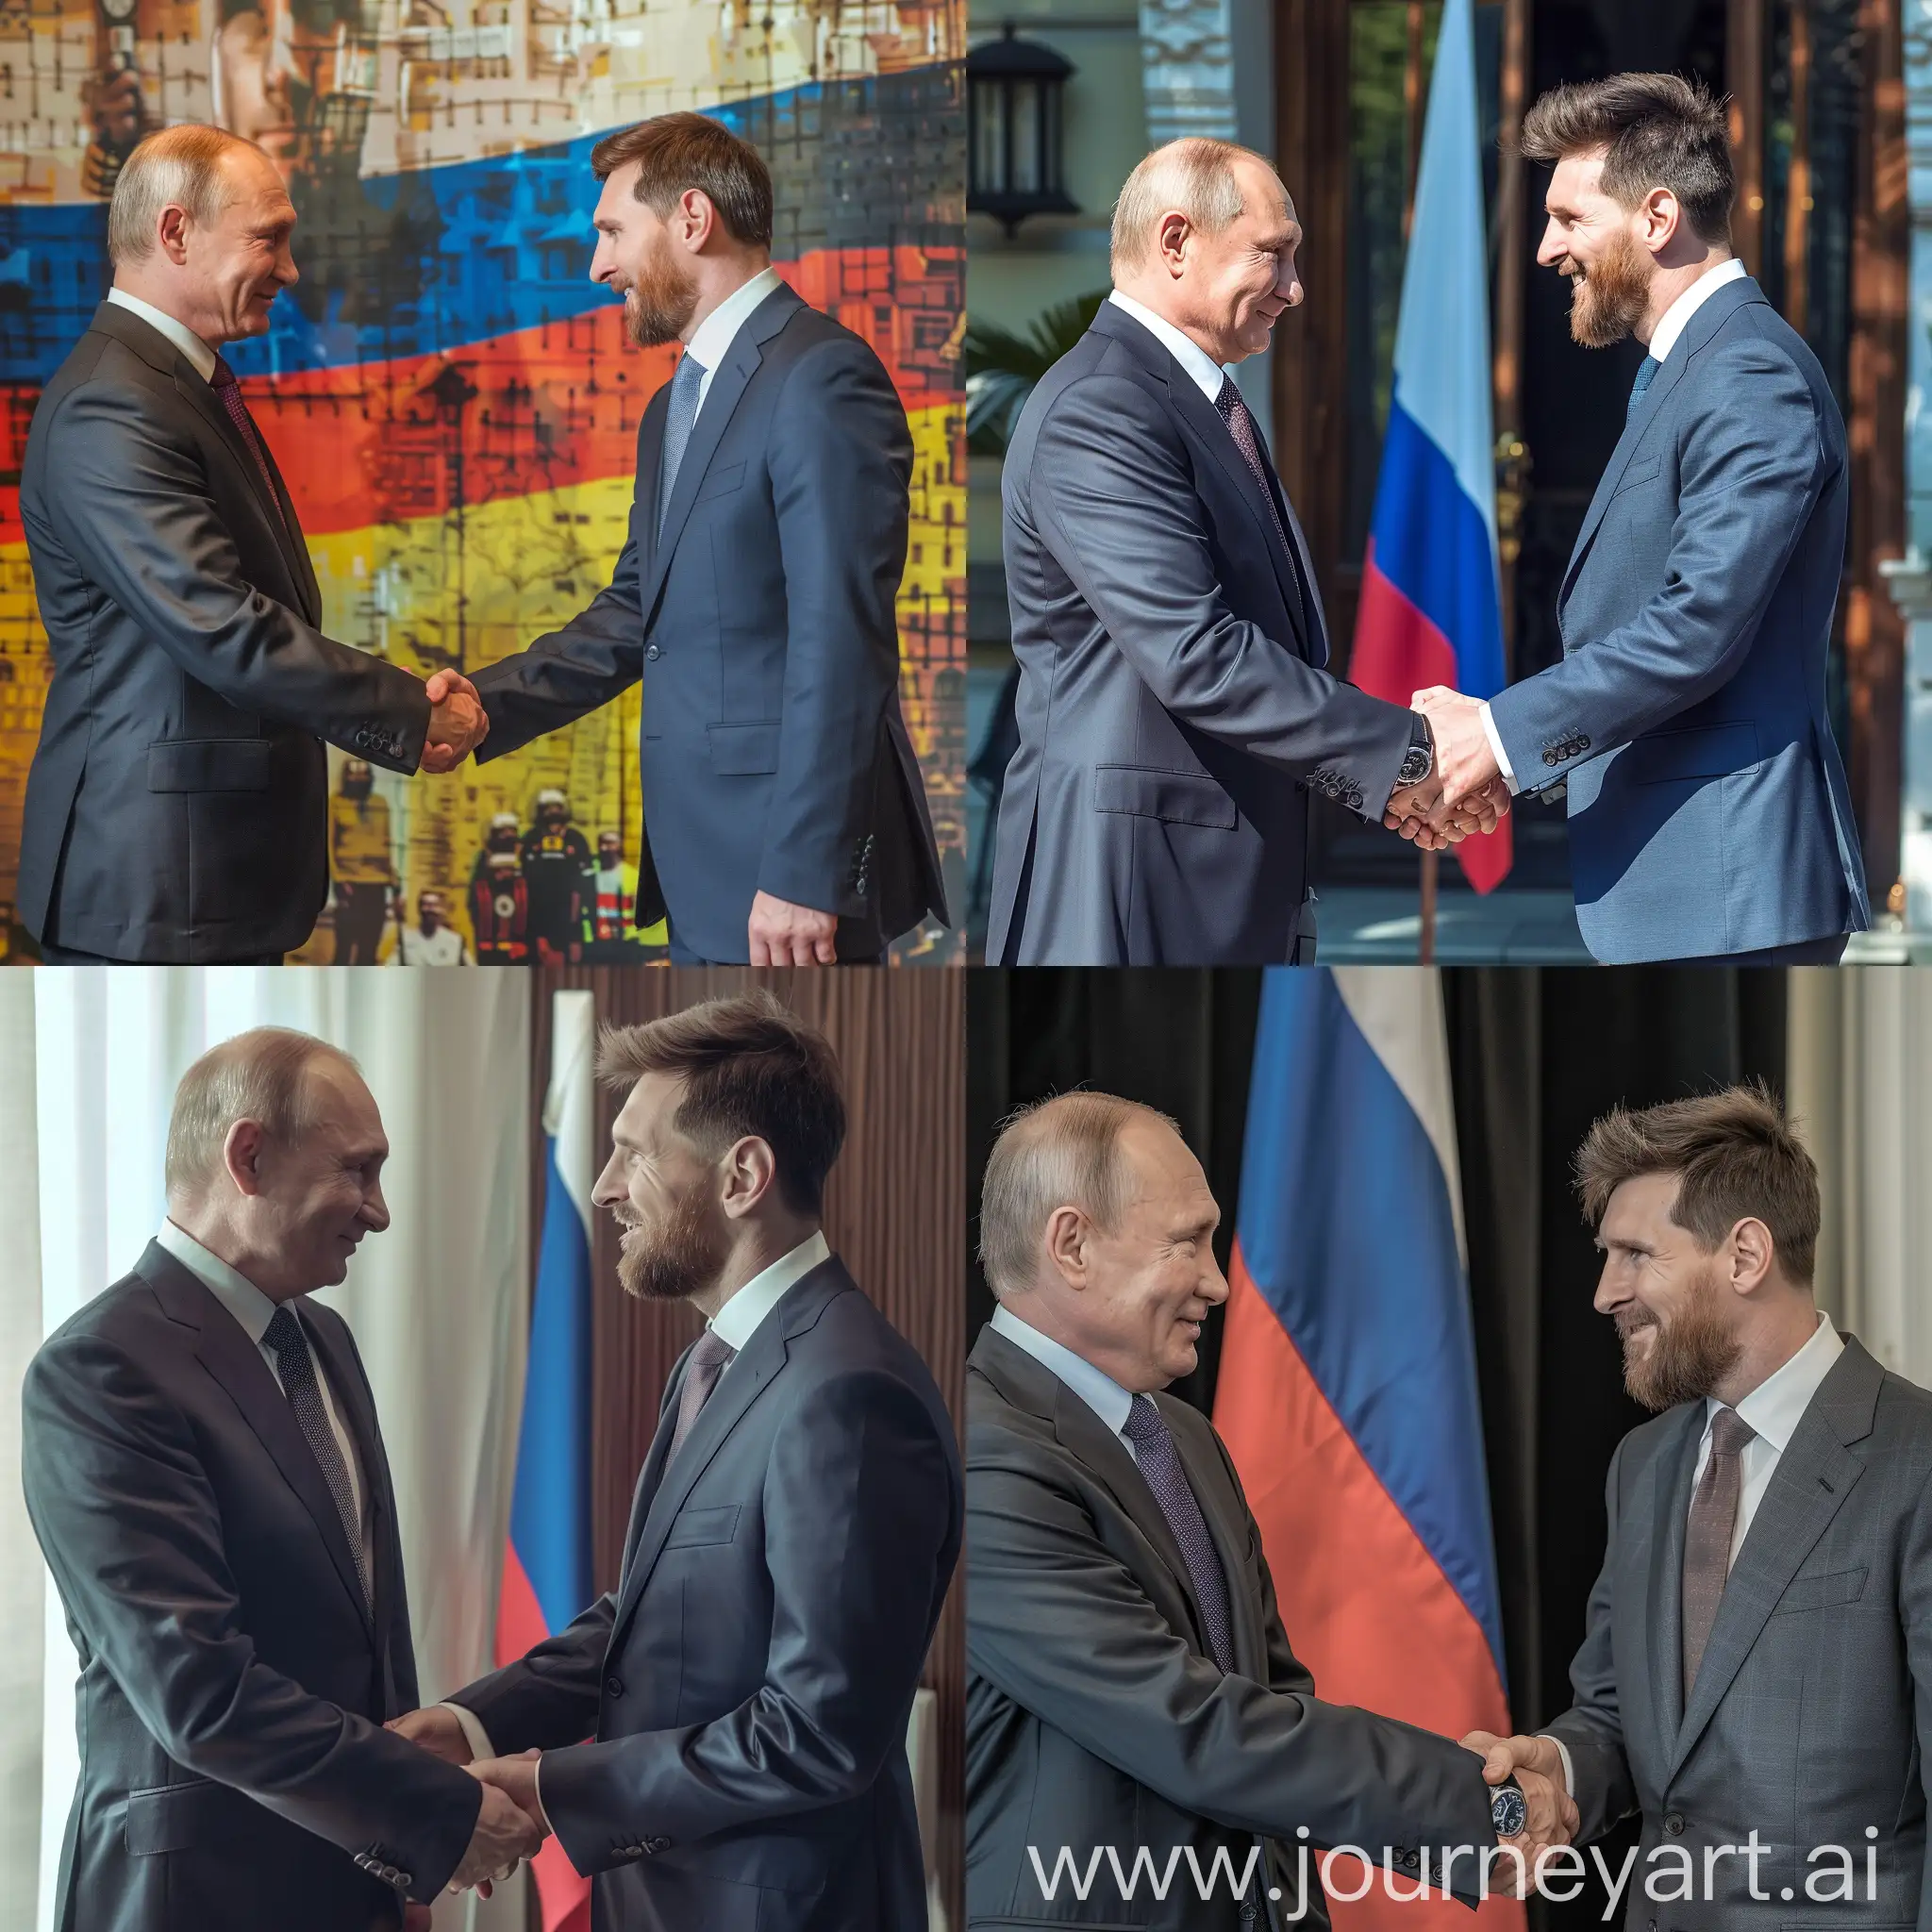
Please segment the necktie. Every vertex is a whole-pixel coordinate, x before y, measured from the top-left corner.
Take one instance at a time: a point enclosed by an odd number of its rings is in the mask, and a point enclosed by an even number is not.
[[[661,531],[675,480],[695,420],[701,384],[707,370],[686,350],[673,377],[661,458],[658,508],[658,528]]]
[[[1271,483],[1254,421],[1233,378],[1225,375],[1214,405],[1222,416],[1260,492],[1276,537],[1289,558],[1305,622],[1307,604],[1306,587],[1302,581],[1300,561],[1284,525]]]
[[[1636,374],[1626,408],[1626,421],[1634,413],[1638,404],[1651,384],[1661,365],[1656,358],[1647,355]]]
[[[735,1351],[708,1328],[692,1347],[680,1391],[677,1414],[664,1466],[668,1470],[711,1393],[722,1372],[735,1357]]]
[[[258,437],[240,391],[238,378],[225,360],[218,356],[213,373],[209,379],[211,388],[225,408],[253,458],[262,482],[266,501],[286,529],[278,495]]]
[[[1687,1706],[1726,1583],[1741,1486],[1740,1453],[1756,1433],[1731,1407],[1721,1407],[1712,1419],[1709,1456],[1692,1501],[1688,1523],[1682,1582],[1682,1657],[1684,1696]]]
[[[1184,1471],[1171,1434],[1151,1398],[1137,1393],[1124,1432],[1135,1447],[1138,1464],[1181,1551],[1200,1608],[1211,1654],[1224,1674],[1233,1672],[1234,1660],[1226,1580],[1196,1498]]]
[[[275,1353],[283,1388],[298,1425],[318,1464],[341,1521],[366,1603],[374,1597],[364,1561],[361,1530],[346,1464],[328,1418],[308,1339],[294,1311],[286,1304],[277,1309],[262,1338],[265,1344]]]

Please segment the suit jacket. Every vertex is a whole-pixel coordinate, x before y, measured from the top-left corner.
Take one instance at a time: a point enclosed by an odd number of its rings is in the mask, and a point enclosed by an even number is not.
[[[1804,942],[1870,924],[1863,864],[1844,772],[1825,711],[1826,658],[1843,553],[1850,490],[1843,423],[1816,358],[1747,277],[1723,288],[1699,308],[1632,413],[1585,517],[1557,600],[1564,661],[1491,699],[1491,715],[1520,785],[1534,791],[1567,783],[1571,860],[1580,931],[1594,957],[1612,963],[1728,954]]]
[[[1002,964],[1261,964],[1289,960],[1302,924],[1311,789],[1378,821],[1410,741],[1411,716],[1329,675],[1325,626],[1306,541],[1271,468],[1270,489],[1294,554],[1279,541],[1257,486],[1217,409],[1154,335],[1116,305],[1104,304],[1086,336],[1037,384],[1018,421],[1004,468],[1004,547],[1016,660],[1018,747],[1006,772],[995,851],[987,958]]]
[[[1628,1932],[1747,1931],[1773,1916],[1781,1928],[1932,1926],[1924,1882],[1925,1769],[1932,1729],[1932,1395],[1887,1372],[1850,1336],[1786,1446],[1732,1567],[1687,1707],[1682,1691],[1681,1618],[1683,1547],[1705,1405],[1689,1402],[1637,1428],[1618,1446],[1607,1478],[1608,1543],[1572,1673],[1574,1706],[1546,1729],[1565,1742],[1574,1765],[1581,1843],[1641,1810],[1642,1837],[1625,1905]],[[1661,1905],[1644,1895],[1643,1876],[1676,1866],[1676,1849],[1690,1857],[1699,1896]],[[1763,1848],[1753,1903],[1743,1857],[1715,1861],[1716,1898],[1705,1900],[1706,1846],[1746,1844],[1754,1828]],[[1807,1861],[1807,1852],[1826,1844],[1847,1848],[1857,1887],[1839,1903],[1807,1893],[1807,1878],[1831,1894],[1838,1860]],[[1875,1897],[1867,1897],[1867,1849],[1876,1851]]]
[[[401,1896],[432,1901],[460,1862],[481,1804],[473,1779],[380,1727],[419,1702],[393,1496],[372,1397],[349,1330],[337,1313],[310,1302],[301,1317],[355,1443],[373,1505],[374,1612],[363,1598],[342,1523],[288,1401],[254,1343],[213,1294],[158,1244],[149,1244],[133,1272],[71,1319],[39,1351],[25,1380],[23,1465],[28,1513],[62,1598],[81,1669],[75,1695],[81,1767],[61,1856],[57,1926],[67,1932],[390,1932],[401,1924]]]
[[[914,1692],[958,1551],[963,1504],[954,1427],[924,1362],[858,1289],[835,1257],[794,1283],[723,1374],[674,1463],[665,1460],[688,1353],[668,1381],[659,1428],[637,1487],[619,1588],[523,1659],[456,1693],[502,1753],[541,1747],[540,1793],[555,1833],[579,1873],[595,1875],[593,1926],[616,1932],[905,1932],[926,1922],[925,1887],[905,1739]]]
[[[1183,1557],[1136,1461],[1084,1401],[1024,1351],[989,1328],[977,1337],[968,1366],[967,1924],[985,1932],[1049,1924],[1174,1932],[1248,1932],[1256,1924],[1325,1925],[1324,1898],[1307,1847],[1361,1846],[1378,1864],[1390,1855],[1404,1890],[1419,1881],[1421,1847],[1470,1847],[1448,1866],[1457,1897],[1474,1894],[1479,1849],[1496,1844],[1480,1762],[1453,1740],[1353,1708],[1322,1704],[1282,1629],[1265,1557],[1236,1472],[1208,1421],[1179,1399],[1157,1396],[1227,1576],[1236,1671],[1224,1675],[1211,1658]],[[1205,1901],[1190,1880],[1188,1856],[1205,1877],[1222,1855],[1241,1873],[1262,1840],[1259,1889],[1278,1897],[1237,1904],[1225,1877]],[[1165,1902],[1141,1879],[1130,1894],[1104,1856],[1110,1845],[1129,1875],[1138,1847],[1147,1848],[1158,1873],[1182,1858]],[[1049,1899],[1039,1874],[1053,1877],[1064,1847],[1080,1874],[1101,1859],[1084,1902],[1063,1877]],[[1439,1886],[1443,1861],[1432,1849],[1429,1865]]]
[[[645,832],[635,916],[640,926],[668,916],[681,942],[714,962],[746,961],[750,908],[757,891],[838,915],[841,957],[872,958],[927,913],[948,917],[922,779],[899,707],[895,599],[908,548],[911,441],[903,408],[880,361],[864,341],[781,287],[747,317],[709,383],[658,529],[658,480],[670,384],[654,394],[640,426],[636,491],[627,540],[609,587],[577,618],[477,677],[491,721],[485,761],[570,723],[642,679],[641,768]]]
[[[371,762],[407,773],[419,765],[430,710],[421,679],[323,635],[321,599],[291,504],[263,439],[280,513],[267,501],[259,472],[224,406],[171,342],[133,312],[105,302],[37,404],[21,475],[21,510],[53,672],[25,798],[18,891],[22,920],[37,939],[128,961],[201,963],[296,948],[308,937],[327,892],[325,740]]]

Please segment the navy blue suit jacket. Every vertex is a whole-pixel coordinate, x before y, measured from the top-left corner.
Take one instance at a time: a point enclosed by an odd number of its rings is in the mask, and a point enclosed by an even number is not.
[[[1754,952],[1865,928],[1871,917],[1845,774],[1824,708],[1826,658],[1843,556],[1849,492],[1844,425],[1816,358],[1748,277],[1724,287],[1698,308],[1631,414],[1583,523],[1558,599],[1565,659],[1491,700],[1491,715],[1520,785],[1530,791],[1567,782],[1573,876],[1582,936],[1597,959],[1616,963]]]
[[[747,317],[709,383],[658,531],[658,485],[670,384],[653,395],[641,426],[630,532],[610,584],[580,616],[476,676],[491,726],[478,759],[499,757],[596,708],[642,679],[641,768],[644,826],[635,916],[641,926],[668,915],[681,943],[709,961],[748,960],[747,919],[757,891],[839,916],[841,957],[872,958],[930,912],[948,917],[922,778],[899,707],[895,598],[908,549],[911,442],[904,409],[879,359],[860,338],[780,287]]]

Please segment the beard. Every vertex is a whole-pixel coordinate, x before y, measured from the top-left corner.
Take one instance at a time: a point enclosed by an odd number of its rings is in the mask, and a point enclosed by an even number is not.
[[[659,1227],[652,1231],[634,1220],[620,1219],[620,1226],[636,1236],[621,1247],[618,1261],[619,1281],[625,1291],[636,1299],[651,1301],[684,1301],[710,1286],[720,1275],[727,1255],[724,1239],[708,1224],[703,1195],[695,1191],[677,1205]]]
[[[1742,1341],[1724,1325],[1721,1313],[1721,1290],[1714,1275],[1707,1275],[1696,1286],[1666,1324],[1646,1310],[1628,1323],[1620,1317],[1617,1329],[1624,1343],[1625,1388],[1634,1400],[1657,1413],[1684,1402],[1711,1396],[1735,1366],[1742,1351]],[[1652,1327],[1656,1335],[1647,1355],[1640,1357],[1632,1346],[1638,1331]]]
[[[654,347],[678,341],[695,310],[698,298],[697,280],[677,263],[667,243],[654,250],[625,296],[625,329],[635,346]]]
[[[1597,262],[1573,279],[1573,301],[1570,316],[1572,337],[1579,345],[1595,348],[1609,347],[1628,338],[1642,316],[1649,296],[1651,262],[1628,234],[1621,231]]]

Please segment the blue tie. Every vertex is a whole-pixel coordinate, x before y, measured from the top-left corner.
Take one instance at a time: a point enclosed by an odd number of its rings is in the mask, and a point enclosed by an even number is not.
[[[366,1602],[374,1600],[364,1560],[361,1531],[345,1460],[328,1419],[308,1341],[294,1313],[285,1303],[275,1313],[263,1335],[263,1342],[275,1354],[284,1391],[304,1438],[312,1452],[341,1521]]]
[[[1647,355],[1636,374],[1626,408],[1626,421],[1634,413],[1639,402],[1649,387],[1661,365],[1657,358]]]
[[[705,368],[687,351],[681,358],[671,387],[660,468],[658,527],[660,534],[677,475],[694,423]]]
[[[1234,1664],[1226,1579],[1196,1498],[1184,1471],[1173,1438],[1156,1405],[1146,1394],[1136,1394],[1124,1431],[1135,1448],[1138,1464],[1181,1551],[1195,1594],[1211,1654],[1223,1673],[1232,1673]]]

